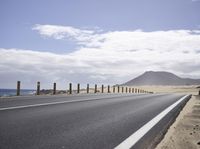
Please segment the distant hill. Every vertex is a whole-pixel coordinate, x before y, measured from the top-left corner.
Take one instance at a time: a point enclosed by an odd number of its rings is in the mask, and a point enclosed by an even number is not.
[[[200,85],[200,79],[182,78],[174,74],[169,72],[159,71],[156,72],[152,71],[147,71],[141,75],[123,84],[125,85],[132,86],[137,85],[141,86],[142,85],[163,85],[165,86],[170,85],[174,86],[179,85]]]

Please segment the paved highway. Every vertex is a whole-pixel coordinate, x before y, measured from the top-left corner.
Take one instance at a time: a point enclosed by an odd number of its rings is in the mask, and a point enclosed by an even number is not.
[[[118,145],[124,141],[130,136],[168,107],[176,102],[185,95],[177,94],[142,94],[138,95],[134,94],[96,94],[84,95],[78,94],[80,95],[63,96],[65,95],[47,96],[17,97],[0,99],[0,149],[77,149],[108,149],[117,147],[120,148]],[[140,143],[146,141],[141,139]],[[174,109],[179,110],[178,106]],[[179,105],[186,100],[184,99]]]

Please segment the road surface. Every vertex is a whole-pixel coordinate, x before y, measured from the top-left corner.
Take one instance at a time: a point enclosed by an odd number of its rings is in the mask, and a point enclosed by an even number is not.
[[[67,96],[63,95],[49,96],[15,97],[11,98],[0,99],[0,149],[77,149],[108,149],[116,147],[143,126],[168,107],[184,96],[179,94],[139,94],[141,95],[133,94],[89,94],[91,95],[83,94]],[[138,142],[142,143],[146,140],[141,140]],[[174,109],[179,110],[178,106]]]

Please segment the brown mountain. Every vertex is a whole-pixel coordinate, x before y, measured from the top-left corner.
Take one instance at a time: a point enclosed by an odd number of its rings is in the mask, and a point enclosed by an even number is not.
[[[200,79],[182,78],[174,74],[169,72],[160,71],[154,72],[156,71],[147,71],[141,75],[123,84],[126,85],[130,86],[139,85],[165,85],[163,86],[172,85],[172,86],[179,85],[200,85]]]

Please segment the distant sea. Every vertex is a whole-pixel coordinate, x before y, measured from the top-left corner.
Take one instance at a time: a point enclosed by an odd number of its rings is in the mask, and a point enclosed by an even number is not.
[[[0,89],[0,97],[5,96],[5,97],[8,96],[15,96],[16,94],[16,89]],[[33,95],[35,92],[35,90],[27,89],[21,89],[20,91],[20,95]]]

